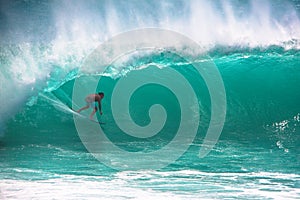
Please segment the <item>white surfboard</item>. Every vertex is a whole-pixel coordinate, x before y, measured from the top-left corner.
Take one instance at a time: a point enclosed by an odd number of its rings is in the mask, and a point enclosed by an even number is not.
[[[76,115],[83,118],[87,119],[95,123],[102,124],[106,124],[104,122],[100,122],[96,120],[92,119],[90,119],[90,118],[79,113],[70,108],[70,112],[71,112]]]

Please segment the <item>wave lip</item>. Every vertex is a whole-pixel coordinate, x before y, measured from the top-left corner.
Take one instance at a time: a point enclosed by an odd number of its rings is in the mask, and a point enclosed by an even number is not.
[[[25,42],[30,43],[51,43],[56,44],[58,48],[63,47],[63,43],[70,43],[75,42],[83,48],[88,44],[94,47],[111,37],[125,31],[149,27],[169,29],[186,35],[202,45],[208,46],[215,45],[227,45],[232,46],[237,45],[254,47],[259,46],[280,45],[300,39],[300,33],[299,6],[296,1],[232,1],[189,1],[179,0],[174,2],[169,0],[154,3],[145,0],[138,3],[132,2],[121,3],[116,0],[106,2],[89,2],[89,3],[78,1],[71,3],[67,1],[53,2],[47,2],[42,4],[38,4],[34,2],[27,2],[16,6],[14,1],[9,1],[1,4],[2,12],[1,16],[3,29],[2,36],[0,42],[18,44]],[[28,18],[28,13],[23,11],[25,6],[32,17]],[[299,42],[295,47],[299,49]]]

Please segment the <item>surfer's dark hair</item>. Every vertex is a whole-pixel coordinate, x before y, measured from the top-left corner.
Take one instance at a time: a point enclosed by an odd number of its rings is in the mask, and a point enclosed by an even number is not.
[[[100,95],[103,95],[104,97],[104,93],[102,92],[97,93]]]

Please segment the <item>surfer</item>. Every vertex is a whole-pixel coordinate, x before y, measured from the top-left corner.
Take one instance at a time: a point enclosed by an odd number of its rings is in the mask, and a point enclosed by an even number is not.
[[[97,111],[97,107],[96,102],[98,102],[99,112],[101,116],[102,114],[101,100],[104,98],[104,93],[102,92],[97,93],[99,94],[91,94],[86,97],[85,100],[87,104],[87,105],[83,107],[76,112],[80,113],[83,110],[90,108],[88,107],[93,108],[92,114],[91,112],[90,116],[91,121],[92,120],[94,115]]]

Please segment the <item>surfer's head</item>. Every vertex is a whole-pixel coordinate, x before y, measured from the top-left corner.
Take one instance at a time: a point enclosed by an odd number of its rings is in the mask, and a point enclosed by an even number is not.
[[[99,92],[98,95],[99,95],[103,98],[104,97],[104,93],[103,92]]]

